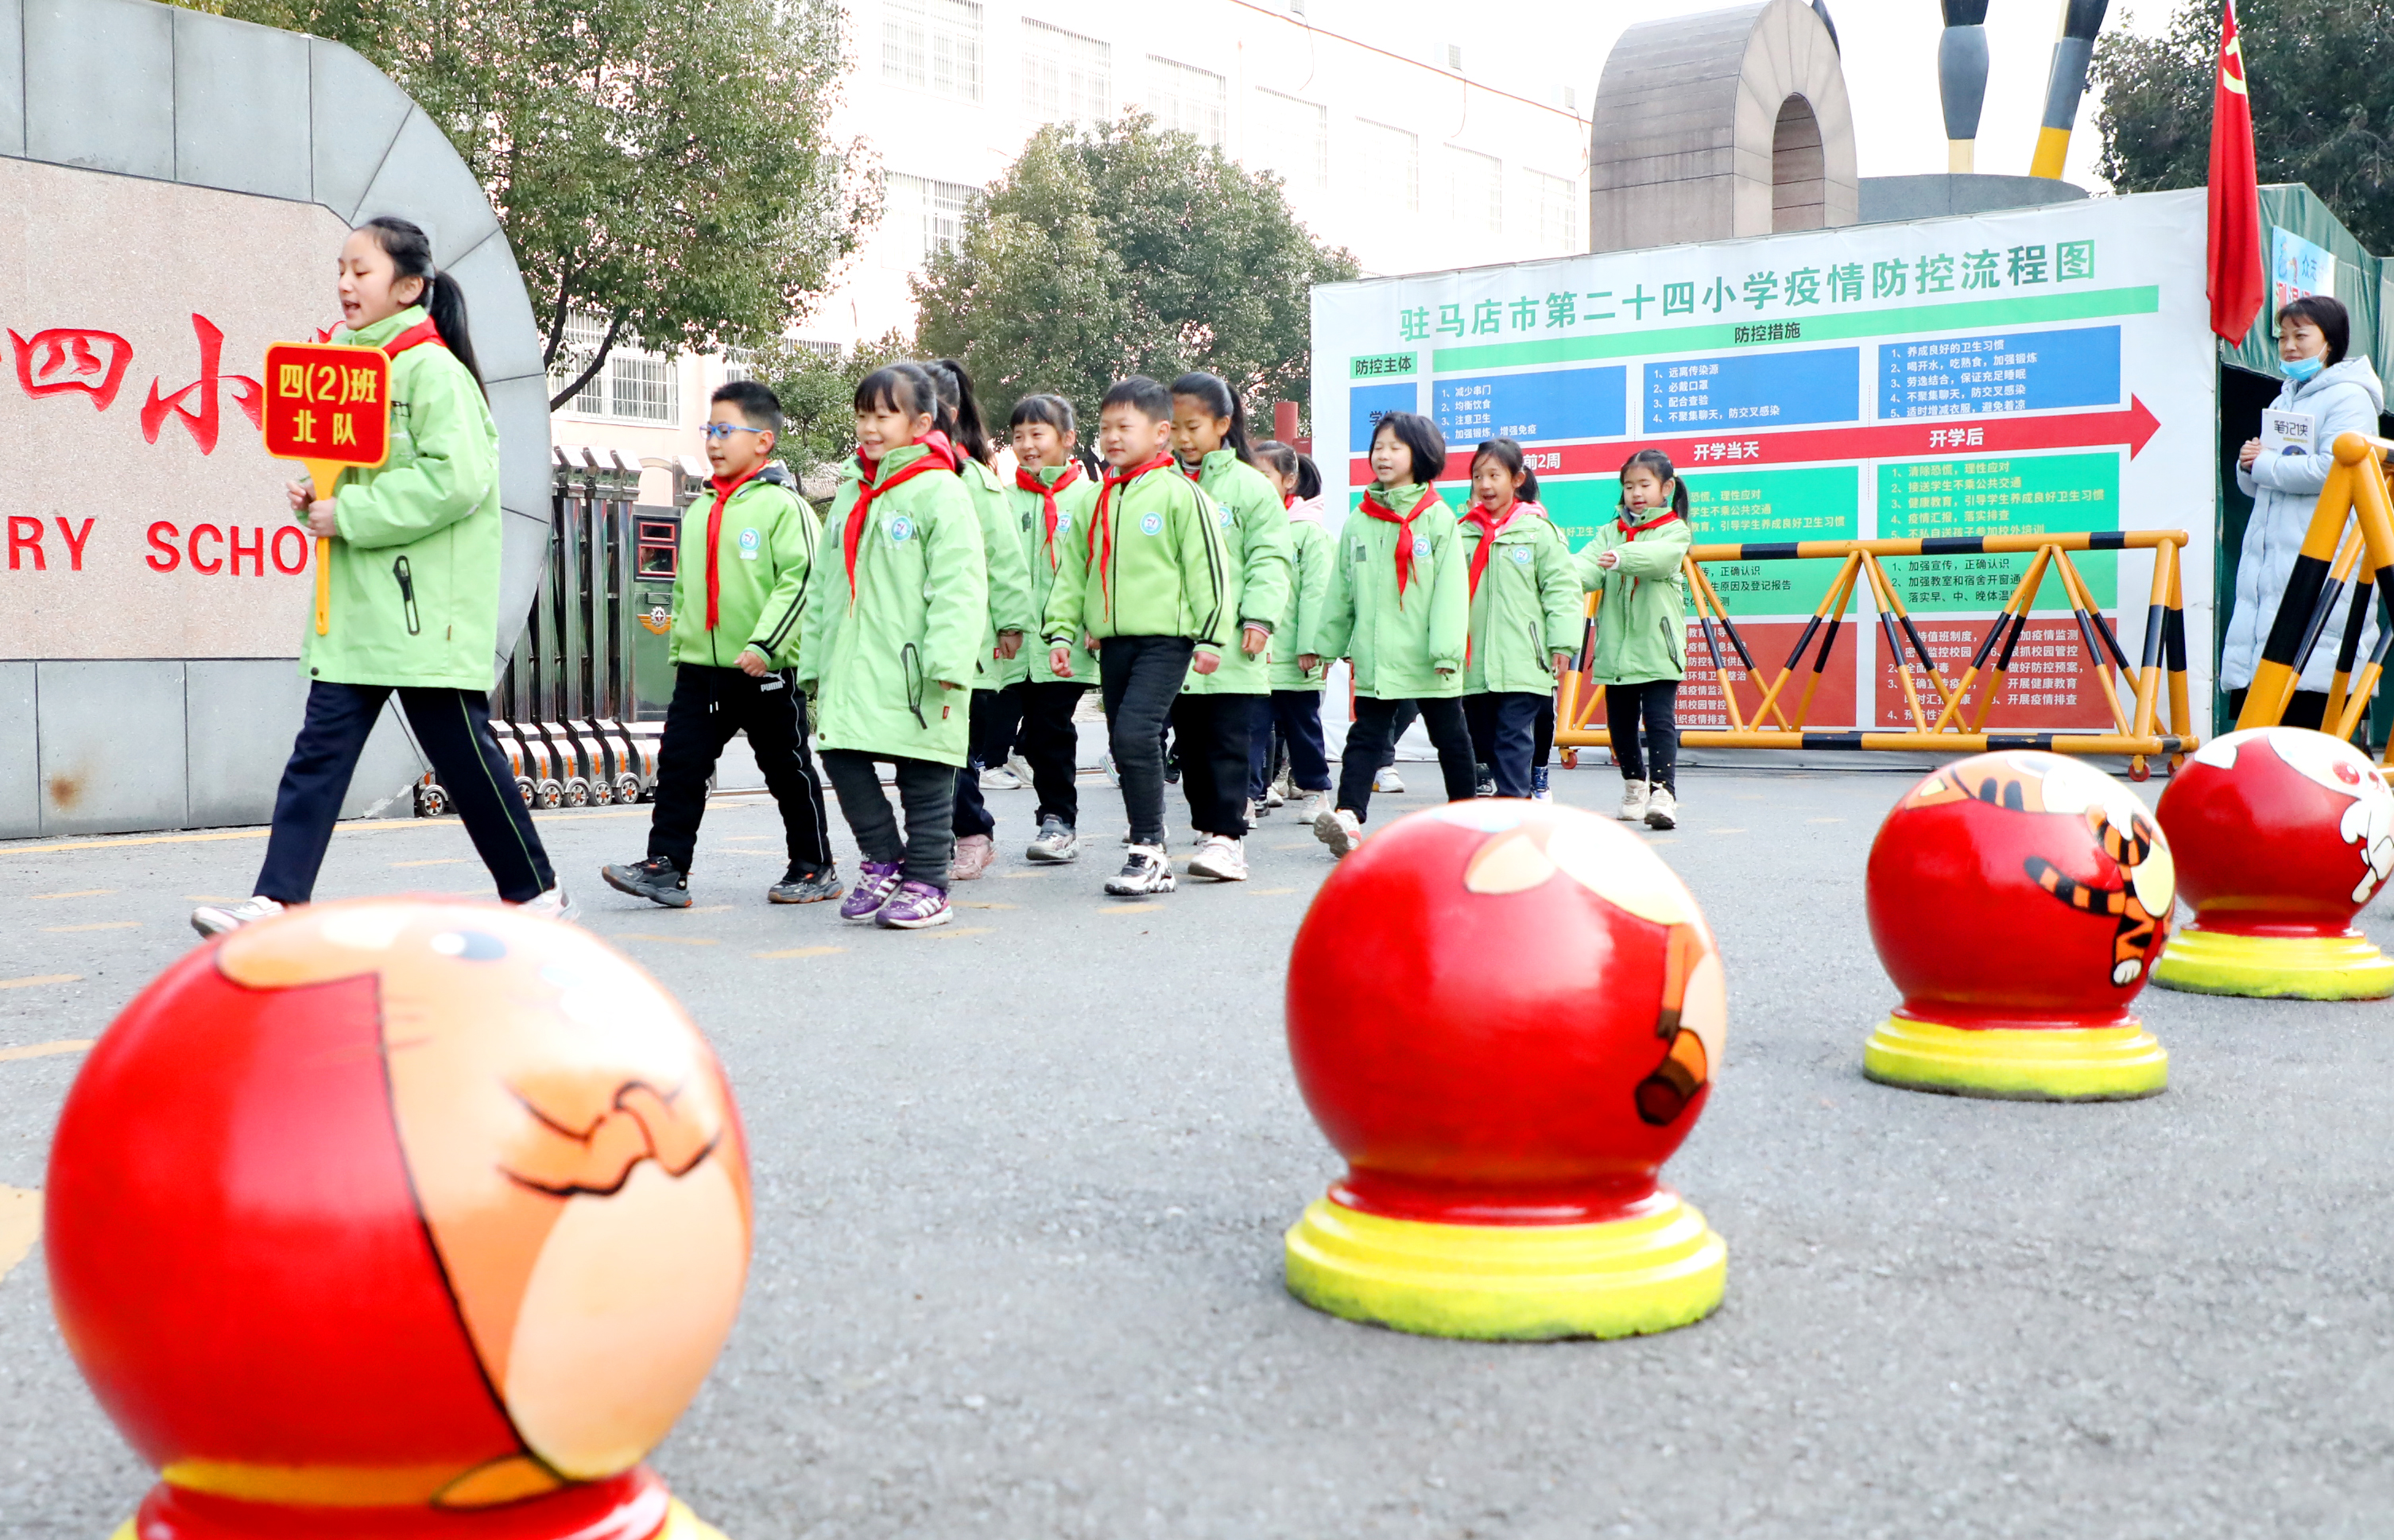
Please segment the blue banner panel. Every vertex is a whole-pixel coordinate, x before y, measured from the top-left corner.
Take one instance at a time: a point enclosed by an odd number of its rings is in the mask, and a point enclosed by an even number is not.
[[[1726,427],[1738,429],[1855,421],[1861,413],[1860,348],[1841,348],[1653,362],[1643,364],[1646,406],[1645,431],[1652,436],[1689,429]]]
[[[1957,416],[2120,403],[2122,371],[2120,329],[2117,325],[2024,333],[2012,332],[1880,345],[1879,416],[1883,420]]]

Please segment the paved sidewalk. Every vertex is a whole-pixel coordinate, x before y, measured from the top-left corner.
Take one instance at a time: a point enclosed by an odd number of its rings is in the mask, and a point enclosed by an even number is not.
[[[719,797],[707,814],[691,911],[657,910],[603,888],[596,867],[642,852],[645,808],[541,815],[588,920],[679,994],[725,1058],[755,1150],[758,1250],[743,1316],[715,1377],[656,1461],[679,1492],[737,1540],[796,1537],[1454,1537],[2381,1535],[2394,1530],[2393,1007],[2243,1003],[2147,991],[2145,1018],[2173,1053],[2171,1091],[2147,1103],[2072,1107],[1977,1102],[1892,1091],[1861,1078],[1861,1042],[1893,998],[1872,955],[1860,902],[1867,843],[1907,777],[1693,772],[1681,832],[1655,838],[1706,907],[1730,969],[1730,1051],[1713,1102],[1669,1174],[1730,1243],[1729,1297],[1713,1319],[1664,1337],[1493,1347],[1414,1339],[1316,1315],[1280,1287],[1280,1233],[1337,1168],[1290,1081],[1279,1003],[1287,942],[1330,861],[1284,814],[1251,840],[1254,880],[1129,905],[1098,893],[1121,823],[1119,797],[1093,776],[1082,787],[1094,856],[1076,869],[1025,868],[1032,795],[993,792],[1003,858],[946,930],[908,935],[840,926],[829,906],[768,908],[761,894],[783,864],[770,802]],[[263,849],[260,831],[0,848],[0,1185],[34,1191],[82,1041],[192,939],[182,918],[197,895],[242,896]],[[82,1387],[50,1322],[38,1246],[0,1285],[0,1534],[99,1540],[127,1514],[148,1479]],[[488,889],[454,820],[344,827],[322,894]],[[1618,780],[1594,768],[1555,774],[1565,800],[1609,808]],[[0,1265],[32,1202],[0,1191]],[[1426,774],[1382,815],[1428,806]],[[2386,903],[2365,924],[2394,941]]]

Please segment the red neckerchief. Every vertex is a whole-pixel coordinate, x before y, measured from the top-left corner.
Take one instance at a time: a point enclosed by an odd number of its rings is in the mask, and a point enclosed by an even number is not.
[[[1674,509],[1666,508],[1660,514],[1643,522],[1632,525],[1625,510],[1617,517],[1617,525],[1625,540],[1634,539],[1639,534],[1682,517]]]
[[[739,489],[763,470],[761,465],[744,475],[727,480],[719,475],[710,479],[717,493],[707,519],[705,573],[705,629],[711,633],[717,628],[719,616],[719,542],[724,509],[729,500]]]
[[[428,318],[395,336],[383,349],[387,355],[394,359],[401,353],[420,345],[429,343],[446,348],[445,340],[441,337],[436,323]]]
[[[856,599],[856,567],[870,507],[876,496],[923,474],[935,470],[957,471],[958,467],[945,435],[935,430],[918,441],[927,449],[923,456],[879,483],[874,478],[881,464],[858,455],[861,488],[858,499],[848,512],[843,536],[845,566],[850,590],[850,609]]]
[[[1402,600],[1413,569],[1413,548],[1412,525],[1423,511],[1438,500],[1433,488],[1427,483],[1421,483],[1421,494],[1409,514],[1400,516],[1372,494],[1366,493],[1360,509],[1369,517],[1399,525],[1399,536],[1395,550],[1395,564],[1400,605]]]
[[[1109,573],[1112,542],[1112,522],[1108,516],[1112,492],[1118,486],[1126,486],[1152,471],[1173,465],[1173,456],[1160,453],[1154,460],[1119,475],[1110,473],[1104,480],[1088,533],[1088,557],[1097,563],[1100,578],[1101,596],[1108,613],[1112,613]],[[1103,544],[1099,550],[1100,531]]]
[[[1043,548],[1050,562],[1051,572],[1057,569],[1059,559],[1054,548],[1054,541],[1059,526],[1060,514],[1057,502],[1057,494],[1078,480],[1083,473],[1077,460],[1067,462],[1062,475],[1050,486],[1034,472],[1017,467],[1017,488],[1037,494],[1041,497],[1044,525]]]
[[[1465,514],[1465,518],[1483,532],[1470,560],[1468,596],[1475,598],[1489,560],[1496,534],[1510,522],[1523,505],[1517,499],[1507,505],[1501,517],[1493,514],[1475,499]]]
[[[1298,500],[1296,494],[1293,493],[1283,493],[1283,505],[1284,510],[1294,507]]]

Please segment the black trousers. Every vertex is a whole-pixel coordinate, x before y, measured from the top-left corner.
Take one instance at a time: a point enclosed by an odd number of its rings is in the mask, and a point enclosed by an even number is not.
[[[783,818],[789,865],[801,873],[816,874],[832,865],[824,792],[808,753],[807,703],[785,672],[753,678],[738,669],[684,664],[677,666],[674,691],[661,737],[648,855],[666,858],[686,875],[691,869],[710,778],[730,739],[744,732]]]
[[[1191,638],[1153,636],[1104,638],[1099,655],[1101,692],[1109,722],[1110,741],[1134,843],[1161,846],[1165,840],[1162,733],[1186,680],[1195,647]]]
[[[1038,797],[1037,819],[1056,816],[1069,827],[1077,828],[1077,769],[1078,735],[1072,716],[1088,686],[1083,681],[1028,681],[1011,688],[1021,691],[1021,713],[1016,745],[1033,770],[1033,784]]]
[[[2329,696],[2326,692],[2296,690],[2291,696],[2280,725],[2322,731]],[[2230,723],[2241,715],[2247,693],[2246,688],[2230,691],[2228,697]]]
[[[526,902],[556,885],[554,873],[508,763],[493,738],[485,696],[455,688],[342,684],[317,680],[310,684],[303,722],[281,780],[267,852],[253,891],[286,904],[309,902],[359,757],[388,697],[396,690],[410,727],[495,883],[500,899]]]
[[[1665,679],[1607,687],[1605,702],[1613,754],[1625,780],[1646,782],[1676,792],[1676,759],[1677,754],[1676,697],[1681,681]]]
[[[950,887],[954,844],[953,826],[956,768],[941,762],[901,757],[870,755],[860,751],[825,749],[821,758],[864,860],[901,866],[903,877],[946,891]],[[892,808],[880,784],[876,762],[891,762],[906,823],[902,838]]]
[[[1327,792],[1331,785],[1321,713],[1322,690],[1276,690],[1270,693],[1271,732],[1257,734],[1251,747],[1250,796],[1261,799],[1271,777],[1275,744],[1288,755],[1293,785],[1301,792]]]
[[[1396,702],[1396,710],[1391,721],[1388,744],[1379,764],[1381,769],[1395,764],[1398,741],[1421,715],[1420,704],[1413,699]],[[1356,703],[1360,720],[1361,697]]]
[[[1487,692],[1465,696],[1464,704],[1477,761],[1492,769],[1498,796],[1526,798],[1532,794],[1531,779],[1541,704],[1551,710],[1552,697],[1541,692]]]
[[[1450,801],[1469,801],[1476,796],[1476,775],[1467,721],[1460,698],[1437,698],[1405,702],[1358,696],[1355,721],[1350,727],[1342,758],[1335,805],[1354,813],[1359,821],[1367,821],[1373,781],[1380,769],[1391,762],[1400,708],[1414,705],[1437,748],[1445,789]]]
[[[1013,743],[1020,712],[1019,694],[1022,685],[1019,683],[999,690],[973,690],[968,706],[968,763],[957,772],[953,820],[955,837],[993,835],[995,816],[988,810],[980,784],[980,771],[992,765],[1003,763]]]
[[[1192,693],[1183,691],[1172,711],[1181,772],[1181,786],[1190,810],[1192,825],[1202,834],[1243,839],[1250,828],[1245,815],[1253,745],[1257,738],[1269,739],[1270,703],[1269,694]]]
[[[1533,768],[1547,769],[1550,760],[1557,720],[1556,703],[1552,694],[1544,697],[1535,729],[1534,739]]]

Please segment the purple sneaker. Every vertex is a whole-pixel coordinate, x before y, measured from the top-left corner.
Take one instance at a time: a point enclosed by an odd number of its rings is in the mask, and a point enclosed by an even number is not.
[[[901,884],[894,894],[883,905],[875,917],[875,923],[884,928],[911,929],[928,928],[948,923],[954,915],[945,891],[927,884],[910,879]]]
[[[874,921],[878,911],[899,884],[901,868],[898,863],[885,863],[865,860],[861,862],[859,878],[838,911],[842,919],[862,923]]]

